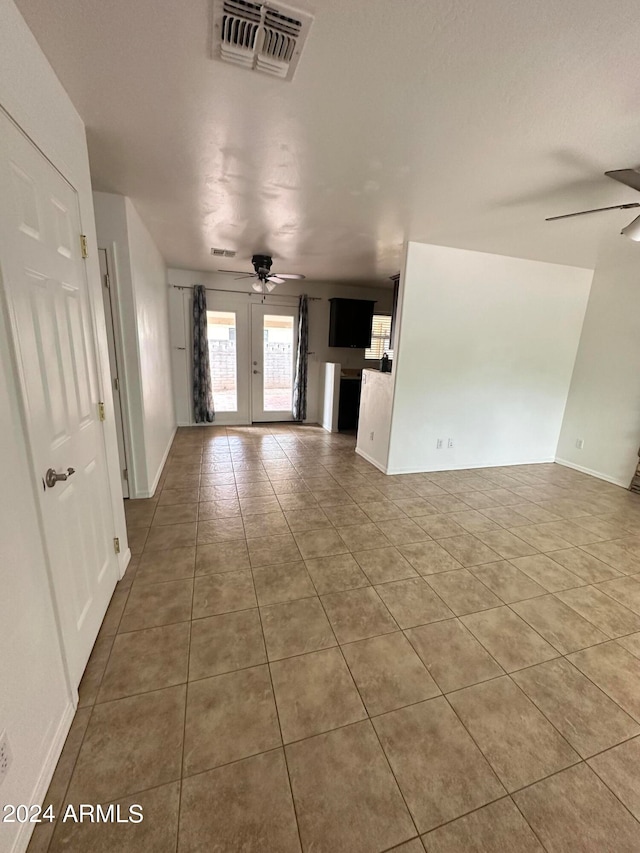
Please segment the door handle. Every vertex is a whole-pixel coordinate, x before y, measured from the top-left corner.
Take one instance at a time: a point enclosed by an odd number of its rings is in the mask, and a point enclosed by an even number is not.
[[[45,476],[45,482],[48,487],[52,488],[60,481],[66,481],[69,477],[75,473],[75,469],[71,468],[68,468],[66,473],[59,474],[52,468],[48,469]]]
[[[253,372],[253,374],[257,374],[261,372],[259,371],[254,369]]]

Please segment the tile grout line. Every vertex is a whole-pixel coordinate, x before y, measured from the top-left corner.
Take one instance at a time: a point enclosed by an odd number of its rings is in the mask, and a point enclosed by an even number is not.
[[[119,628],[122,621],[127,604],[128,603],[131,590],[133,587],[133,583],[135,583],[135,574],[131,584],[128,589],[127,594],[122,611],[122,612],[118,621],[118,627],[117,625],[115,636],[114,634],[113,639],[111,647],[109,651],[109,654],[107,658],[107,661],[103,670],[100,682],[104,679],[104,675],[106,672],[113,650],[113,646],[117,637],[118,635],[119,637]],[[76,761],[74,762],[74,766],[73,770],[72,770],[69,778],[72,779],[76,764],[77,764],[78,757],[82,748],[82,743],[83,745],[86,735],[87,731],[89,727],[95,706],[97,704],[102,704],[95,701],[94,701],[91,706],[90,710],[89,719],[87,723],[87,726],[83,735],[83,736],[80,747],[78,751],[78,756],[76,756]],[[154,526],[153,523],[153,517],[154,519],[159,505],[159,501],[155,506],[152,518],[152,522],[147,531],[147,535],[145,537],[145,541],[142,547],[142,552],[140,553],[145,553],[147,546],[147,542],[150,531],[150,528]],[[628,635],[623,635],[620,637],[615,637],[609,638],[605,641],[603,642],[615,642],[616,640],[624,638],[624,636],[630,636],[630,634],[626,634]],[[532,702],[532,703],[540,712],[543,716],[550,724],[555,730],[555,727],[542,711],[535,705],[531,699],[528,700]],[[345,663],[350,673],[350,670],[347,663],[346,662],[342,648],[342,644],[338,643],[338,647],[342,656],[343,660],[345,660]],[[336,480],[336,482],[340,488],[344,489],[348,492],[348,482],[346,485],[346,489],[345,486],[338,480]],[[523,620],[527,626],[537,634],[541,637],[534,627],[530,625],[525,621],[527,620]],[[564,522],[572,523],[574,519],[570,518],[564,518],[560,519]],[[269,477],[269,472],[265,470],[268,480],[272,487],[273,489],[273,481]],[[326,611],[324,608],[324,606],[320,595],[317,595],[318,599],[319,599],[324,612],[326,617]],[[612,596],[608,596],[611,600],[620,606],[625,607],[621,603],[616,601]],[[161,483],[163,483],[162,487],[159,491],[161,492],[164,487],[163,478],[167,475],[165,474],[167,473],[163,472],[163,477],[161,477]],[[630,574],[627,574],[622,572],[621,571],[620,576],[628,577],[632,577],[634,575]],[[584,583],[577,588],[583,588],[586,586],[593,586],[593,584]],[[620,744],[614,744],[613,746],[609,747],[605,750],[602,751],[605,752],[618,746]],[[584,514],[584,516],[579,516],[582,518],[586,517],[590,517],[592,514],[591,510],[590,512]],[[290,531],[293,536],[293,532],[291,530],[291,526],[290,526],[288,521],[285,515],[285,521],[286,521]],[[317,506],[319,507],[320,511],[323,511],[323,508],[321,504],[316,500]],[[271,677],[271,662],[267,660],[267,663],[269,667],[270,677]],[[316,590],[316,595],[317,593],[317,588],[315,583],[312,578],[310,578],[312,583],[312,584]],[[512,613],[515,613],[510,606],[510,604],[505,602],[504,606],[508,606]],[[540,664],[532,664],[530,665],[521,669],[527,669],[531,667],[539,665]],[[570,543],[569,542],[569,546],[573,548],[573,547],[577,548],[581,550],[580,546],[575,546]],[[193,616],[190,622],[190,637],[191,639],[191,628],[193,621]],[[595,646],[599,645],[602,643],[597,643],[587,647],[585,648],[591,648]],[[563,653],[559,653],[558,657],[561,657],[566,659],[567,656],[562,654]],[[252,575],[252,579],[254,578],[253,569],[252,565],[250,568]],[[284,454],[288,459],[289,457],[285,449],[283,447],[284,453]],[[243,527],[244,530],[244,517],[242,514],[241,516]],[[360,506],[357,501],[353,501],[354,506]],[[357,685],[354,680],[355,687],[358,692],[359,696],[360,694]],[[330,519],[330,523],[333,525],[334,529],[337,527],[334,522],[333,523]],[[423,575],[419,574],[419,577],[423,579],[423,580],[427,580],[426,579]],[[503,529],[513,533],[514,532],[507,529],[509,528],[503,528],[501,525],[501,529]],[[612,700],[617,707],[622,707],[618,705],[618,704],[615,700]],[[594,685],[597,689],[604,693],[598,686],[599,685]],[[193,590],[193,586],[192,589],[192,607],[193,605],[193,594],[194,596]],[[477,639],[479,638],[475,638],[480,644],[484,648],[485,648],[482,643]],[[189,682],[189,673],[188,671],[187,678],[187,685]],[[325,442],[326,446],[331,446],[329,442],[329,441]],[[260,609],[259,605],[257,608],[261,619]],[[388,611],[388,607],[387,607],[385,602],[383,600],[383,604]],[[527,696],[526,695],[522,689],[523,688],[519,688],[523,694],[523,695]],[[385,495],[384,495],[383,499],[388,500],[389,498]],[[524,498],[523,500],[522,498],[521,503],[525,503],[527,502]],[[371,584],[371,588],[375,588],[376,584]],[[225,433],[228,437],[228,430],[225,429]],[[601,541],[615,541],[610,539],[608,540],[598,540]],[[496,486],[496,488],[504,488],[504,486]],[[474,534],[473,533],[469,533],[465,535],[469,535],[474,536]],[[511,677],[511,673],[507,673],[507,677]],[[376,522],[372,520],[374,524],[377,528],[377,524]],[[544,639],[546,638],[542,637],[543,640],[548,643],[550,641],[548,641]],[[633,737],[627,738],[627,740],[631,740],[632,738],[636,736],[631,736]],[[271,678],[272,691],[273,691],[273,683]],[[537,552],[540,553],[545,554],[550,552],[541,552]],[[629,612],[633,613],[634,612],[628,609],[630,608],[624,608],[630,611]],[[264,640],[264,630],[262,630],[263,636],[263,642]],[[189,641],[189,647],[190,649],[191,640],[190,638]],[[583,618],[586,618],[581,614],[577,614],[579,615]],[[276,705],[276,712],[278,715],[277,706],[277,702]],[[67,791],[70,783],[71,782],[69,782],[66,789]],[[389,543],[394,547],[396,547],[393,543]],[[438,593],[434,591],[434,595],[438,595]],[[183,752],[184,750],[184,738],[183,740]],[[586,760],[582,760],[582,763],[586,763]],[[630,530],[629,535],[633,535],[633,534]],[[302,558],[302,562],[305,563],[304,558]],[[383,753],[384,753],[386,758],[386,754],[383,748]],[[475,507],[471,507],[472,510],[475,510]],[[349,551],[350,554],[353,554],[353,551]],[[160,626],[149,626],[152,627],[162,627]],[[481,749],[480,751],[483,756],[484,756],[484,752],[483,754]],[[246,540],[246,530],[245,532],[245,542]],[[606,594],[607,594],[605,590],[601,590]],[[274,692],[274,702],[275,700],[275,690]],[[446,698],[447,694],[442,694]],[[186,710],[186,700],[185,702],[185,712]],[[291,787],[291,785],[290,778],[289,779],[289,783]],[[275,563],[277,564],[270,564],[273,565],[277,565],[280,563]],[[618,571],[615,567],[611,567],[615,569],[614,570]],[[588,619],[587,621],[591,624],[594,624],[589,621]],[[510,558],[501,558],[507,560]],[[549,594],[554,595],[554,593],[546,593]],[[368,719],[371,720],[371,717],[368,716]],[[557,733],[562,737],[563,737],[559,732]],[[608,790],[608,787],[605,782],[605,786],[606,786]],[[446,492],[447,490],[445,487],[444,491]],[[391,583],[394,581],[390,581],[387,583]],[[637,633],[635,632],[631,632],[631,634]],[[294,811],[295,809],[295,801],[294,803]],[[301,599],[293,599],[296,600],[303,600]],[[147,692],[154,692],[152,691],[144,691]],[[278,498],[277,494],[276,496],[276,500]],[[198,507],[200,502],[198,500]],[[281,506],[281,511],[283,511],[283,509]],[[454,618],[460,618],[456,616],[455,616]],[[261,621],[261,628],[262,626],[262,619]],[[329,476],[331,476],[330,472],[329,471]],[[217,574],[219,573],[210,573],[213,574]],[[295,656],[288,656],[291,657],[297,657]],[[555,659],[559,659],[557,658],[553,658],[552,660]],[[353,680],[353,676],[351,675],[352,680]],[[517,688],[518,687],[520,686],[516,684]],[[418,703],[411,703],[414,704],[420,704]],[[426,480],[429,480],[428,476]],[[488,489],[489,492],[492,489]],[[196,543],[196,549],[197,547],[197,541]],[[477,580],[481,580],[478,577]],[[516,613],[516,616],[520,615]],[[282,738],[282,732],[281,734],[281,740]],[[551,775],[555,775],[555,773],[553,774],[549,774]],[[446,514],[451,514],[449,513],[443,513]],[[307,569],[307,574],[309,574],[308,571]],[[249,609],[254,609],[252,608],[246,608]],[[490,654],[488,651],[487,649],[487,653]],[[201,453],[201,458],[202,456],[202,451]],[[532,486],[528,485],[530,486],[528,487],[534,487]],[[409,518],[407,517],[405,513],[405,517]],[[603,694],[608,696],[608,694]],[[365,707],[365,712],[366,710],[366,705]],[[601,753],[595,753],[597,754],[595,755],[599,754]],[[591,757],[589,758],[593,757],[595,756],[589,756]],[[171,456],[168,458],[171,459]],[[164,526],[162,525],[157,525],[160,526]],[[225,573],[221,573],[219,574],[224,574]],[[482,611],[477,611],[480,612],[484,612]],[[428,624],[432,624],[430,623],[425,623]],[[129,633],[127,632],[122,632],[125,633]],[[576,766],[574,765],[569,765],[572,766]],[[561,771],[556,771],[559,772],[563,772]],[[550,778],[548,777],[543,777],[546,778]],[[541,780],[536,780],[539,781],[543,781]],[[393,501],[393,499],[389,499],[391,500]],[[279,505],[279,501],[278,499],[278,503]],[[532,501],[532,503],[536,503],[534,502]],[[160,550],[164,550],[166,549],[162,549]],[[589,553],[587,552],[585,551],[585,553]],[[148,552],[146,553],[150,553],[152,552]],[[305,564],[305,568],[306,570],[306,566]],[[234,611],[232,612],[236,612],[238,611]],[[392,613],[391,616],[393,618]],[[441,621],[443,620],[439,620],[437,621]],[[144,630],[146,629],[142,629],[140,630]],[[403,631],[403,635],[404,637],[404,633]],[[517,670],[515,671],[519,671],[521,670]],[[100,689],[98,686],[98,690]],[[454,692],[456,691],[452,691],[450,692]],[[530,697],[526,697],[527,699]],[[404,706],[402,707],[406,707],[408,706]],[[620,710],[624,711],[624,709]],[[185,713],[185,717],[186,719],[186,715]],[[286,753],[285,751],[285,755],[286,757]],[[286,758],[285,756],[285,760],[286,762]],[[229,763],[233,763],[235,762],[231,762]],[[394,773],[394,777],[395,779],[395,775]],[[531,784],[535,784],[537,783],[533,783]],[[596,627],[597,629],[597,626],[593,626]],[[607,697],[610,698],[611,700],[611,697]],[[204,447],[204,445],[201,446]],[[552,556],[551,559],[553,559]],[[486,586],[486,584],[483,585]],[[377,597],[380,598],[380,596]],[[558,651],[557,648],[556,651]],[[276,441],[277,443],[277,438]],[[264,457],[267,458],[269,457]],[[294,466],[295,468],[295,463]],[[524,484],[527,485],[529,484]],[[480,491],[482,490],[477,490]],[[237,490],[236,493],[237,495]],[[448,493],[451,494],[453,493]],[[478,537],[473,537],[476,538]],[[432,540],[435,541],[437,540]],[[478,540],[481,541],[483,540]],[[195,574],[194,577],[195,579]],[[428,585],[428,580],[427,583]],[[143,586],[145,585],[140,585]],[[513,603],[515,602],[510,602]],[[467,615],[469,614],[464,614]],[[172,623],[175,624],[177,623]],[[502,677],[504,676],[499,676]],[[138,694],[133,694],[136,695]],[[454,712],[455,714],[455,709]],[[279,716],[278,719],[279,721]],[[375,731],[375,726],[374,729]],[[397,784],[397,779],[396,782]],[[156,787],[158,786],[153,786]]]
[[[184,758],[186,745],[187,711],[189,696],[189,681],[191,662],[191,647],[192,639],[193,617],[189,622],[189,633],[187,649],[187,678],[185,686],[183,720],[182,747],[180,753],[180,763],[179,770],[180,771],[178,808],[176,832],[176,851],[178,850],[180,837],[180,827],[182,811],[183,782],[184,774]],[[195,591],[195,580],[192,586],[191,609],[191,616],[193,616],[193,606]],[[195,555],[194,557],[194,572],[195,570]]]
[[[293,810],[299,846],[301,851],[303,849],[300,826],[300,822],[296,805],[290,771],[283,735],[279,709],[274,686],[268,649],[260,607],[257,608],[266,660],[267,670],[269,674],[269,678],[280,738],[282,753],[286,771],[289,789],[289,794]],[[258,597],[255,591],[255,578],[252,565],[250,560],[250,570],[257,604],[258,602]]]

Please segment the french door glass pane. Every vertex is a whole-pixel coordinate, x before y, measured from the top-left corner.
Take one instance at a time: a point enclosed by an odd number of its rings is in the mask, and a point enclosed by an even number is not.
[[[237,393],[237,362],[236,339],[236,312],[214,311],[208,310],[207,315],[209,354],[213,391],[214,405],[216,412],[234,412],[238,410]]]
[[[276,315],[265,315],[263,328],[264,336],[263,397],[264,411],[290,411],[292,405],[293,383],[293,370],[294,318],[290,316]]]

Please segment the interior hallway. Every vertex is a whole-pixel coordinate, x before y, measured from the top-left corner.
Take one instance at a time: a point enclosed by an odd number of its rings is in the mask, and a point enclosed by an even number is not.
[[[142,824],[40,824],[29,851],[295,851],[369,853],[397,849],[406,853],[478,851],[638,851],[640,794],[640,496],[553,464],[388,477],[354,454],[354,437],[328,434],[320,428],[276,425],[263,428],[191,428],[178,431],[155,498],[126,503],[129,539],[134,557],[112,600],[80,688],[79,708],[47,797],[58,814],[63,802],[143,804]]]

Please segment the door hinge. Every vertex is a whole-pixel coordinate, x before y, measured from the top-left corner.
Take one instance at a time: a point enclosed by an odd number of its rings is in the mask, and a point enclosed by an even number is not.
[[[88,257],[88,248],[87,239],[86,235],[80,235],[81,255],[84,260]]]
[[[120,541],[118,537],[114,537],[114,550],[116,554],[120,554]]]
[[[98,405],[98,412],[99,420],[103,422],[105,421],[106,417],[105,410],[105,406],[104,402],[99,402]]]
[[[124,480],[128,482],[128,470],[126,467],[122,472],[123,478]]]
[[[109,274],[107,273],[105,273],[104,278],[104,284],[107,289],[111,288],[110,287],[110,283]]]
[[[114,390],[119,391],[119,381],[118,377],[114,377],[113,380]]]

